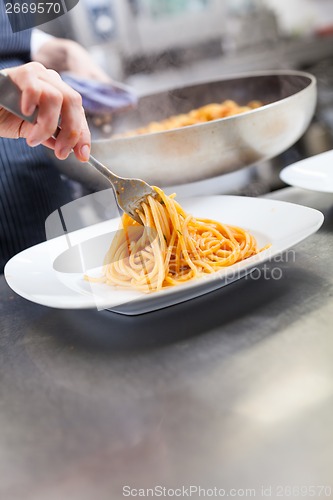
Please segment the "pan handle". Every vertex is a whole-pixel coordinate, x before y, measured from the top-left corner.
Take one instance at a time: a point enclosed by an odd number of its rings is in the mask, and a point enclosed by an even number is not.
[[[28,122],[32,123],[36,123],[38,114],[38,107],[32,115],[28,116],[24,115],[21,110],[21,97],[22,93],[18,86],[14,83],[3,69],[0,73],[0,106],[6,109],[10,112]]]

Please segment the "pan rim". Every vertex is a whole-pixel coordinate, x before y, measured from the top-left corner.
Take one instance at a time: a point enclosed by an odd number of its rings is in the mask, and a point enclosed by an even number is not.
[[[188,130],[198,129],[209,126],[213,123],[229,122],[255,114],[262,113],[271,108],[279,105],[283,102],[287,102],[304,93],[309,91],[318,84],[315,76],[310,73],[304,71],[279,69],[277,70],[266,70],[231,74],[223,78],[206,79],[195,81],[192,84],[181,87],[177,86],[164,91],[160,91],[141,96],[140,99],[156,96],[169,92],[171,93],[175,91],[197,86],[229,81],[240,79],[254,78],[262,76],[297,76],[307,78],[309,81],[308,85],[300,90],[288,96],[257,108],[246,111],[240,114],[234,115],[205,122],[172,129],[122,137],[111,136],[108,138],[103,138],[92,141],[95,143],[103,143],[107,142],[118,143],[131,142],[163,135],[166,137],[170,135],[182,133]]]

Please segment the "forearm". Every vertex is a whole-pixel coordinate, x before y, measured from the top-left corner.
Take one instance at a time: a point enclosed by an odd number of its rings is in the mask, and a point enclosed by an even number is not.
[[[71,72],[78,76],[86,78],[94,79],[98,81],[107,83],[111,81],[111,79],[93,60],[88,52],[76,42],[71,40],[59,38],[51,38],[45,42],[33,56],[33,60],[41,63],[49,69],[53,69],[60,73],[67,71]]]
[[[70,63],[69,58],[70,47],[71,43],[76,43],[69,40],[56,38],[52,38],[44,43],[32,57],[34,61],[39,62],[49,69],[53,69],[58,72],[69,71],[69,67]]]

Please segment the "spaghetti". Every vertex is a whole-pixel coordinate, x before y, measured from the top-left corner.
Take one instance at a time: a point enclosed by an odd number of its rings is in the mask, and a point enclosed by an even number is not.
[[[160,189],[155,187],[158,197],[148,197],[148,202],[142,204],[142,211],[137,213],[143,223],[143,227],[124,213],[122,220],[122,228],[116,234],[105,258],[102,276],[98,278],[85,277],[90,281],[99,282],[124,287],[134,288],[143,292],[158,291],[165,287],[182,284],[188,281],[214,272],[255,255],[259,252],[255,238],[249,233],[243,229],[223,224],[213,220],[196,218],[186,213],[173,196],[168,196]]]
[[[242,106],[232,100],[226,100],[221,103],[211,103],[196,109],[194,109],[187,113],[175,115],[167,118],[161,121],[154,121],[145,126],[119,135],[125,137],[146,134],[174,129],[211,121],[243,113],[257,108],[262,106],[261,101],[249,101],[246,105]]]

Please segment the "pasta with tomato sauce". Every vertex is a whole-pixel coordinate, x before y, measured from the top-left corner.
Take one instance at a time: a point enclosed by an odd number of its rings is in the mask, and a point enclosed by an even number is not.
[[[253,256],[263,249],[259,250],[255,238],[243,228],[223,224],[214,220],[197,218],[187,213],[175,199],[174,195],[168,196],[161,189],[154,187],[157,193],[156,197],[149,196],[147,203],[142,203],[142,211],[137,211],[143,226],[125,214],[122,217],[120,230],[116,234],[106,255],[103,268],[102,276],[98,278],[85,277],[89,281],[104,283],[110,285],[136,289],[147,293],[160,290],[166,287],[179,285],[208,274],[212,274],[226,267]]]
[[[154,121],[145,126],[132,130],[126,132],[120,135],[120,137],[127,137],[175,129],[228,117],[243,113],[261,107],[263,103],[254,100],[249,102],[244,106],[239,104],[232,100],[226,100],[221,103],[211,103],[196,109],[194,109],[187,113],[172,116],[160,121]]]

